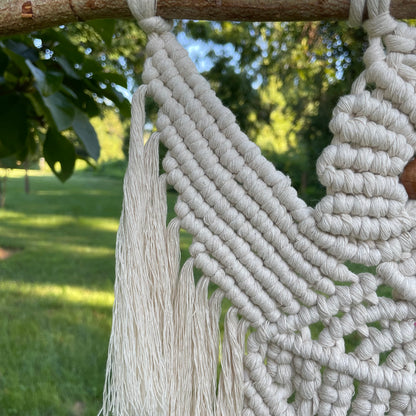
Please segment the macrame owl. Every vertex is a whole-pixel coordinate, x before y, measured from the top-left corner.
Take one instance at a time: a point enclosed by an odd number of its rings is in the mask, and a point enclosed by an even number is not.
[[[172,34],[169,23],[156,16],[152,2],[129,0],[130,9],[148,35],[147,58],[142,76],[143,84],[133,97],[130,158],[125,180],[123,209],[118,235],[114,315],[102,414],[120,416],[178,416],[377,415],[416,415],[415,336],[416,298],[416,217],[399,177],[416,150],[416,29],[394,20],[389,13],[389,1],[367,0],[368,19],[364,24],[370,43],[364,55],[365,69],[354,84],[350,95],[341,98],[335,109],[330,126],[334,138],[317,162],[317,173],[328,194],[313,209],[303,203],[287,178],[262,156],[258,147],[241,132],[232,113],[225,108]],[[147,94],[159,105],[157,130],[143,147],[144,99]],[[166,226],[166,182],[177,190],[176,217]],[[194,238],[189,248],[190,257],[180,269],[179,229],[185,229]],[[346,261],[376,267],[376,273],[355,274],[345,265]],[[358,0],[351,4],[351,20],[359,23],[366,1]],[[160,140],[169,149],[163,163],[166,174],[159,176],[158,145]],[[224,336],[220,339],[219,323],[224,298],[231,302],[224,319]],[[354,334],[361,339],[354,351],[346,351],[345,338]],[[199,268],[204,275],[194,284],[193,267]],[[382,287],[392,288],[392,298],[379,294]],[[322,329],[316,337],[309,328],[320,324]],[[211,282],[218,287],[212,294],[208,289]]]

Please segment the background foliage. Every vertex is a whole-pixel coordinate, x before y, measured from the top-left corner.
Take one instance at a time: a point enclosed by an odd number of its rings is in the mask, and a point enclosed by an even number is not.
[[[349,29],[344,22],[298,22],[268,23],[196,22],[178,22],[175,30],[182,34],[181,38],[223,102],[235,113],[242,129],[261,146],[265,154],[282,170],[290,174],[295,186],[303,197],[312,201],[320,195],[314,167],[316,158],[331,137],[327,127],[332,109],[338,97],[348,91],[352,81],[361,69],[361,56],[364,38],[362,31]],[[106,107],[112,108],[122,120],[129,118],[129,98],[136,87],[143,64],[145,37],[133,22],[119,21],[110,19],[66,26],[0,40],[0,166],[7,167],[28,166],[43,156],[55,174],[64,182],[72,175],[77,157],[92,163],[99,158],[100,148],[96,132],[89,120],[93,117],[101,116]]]
[[[90,162],[98,160],[101,152],[96,132],[90,122],[90,118],[102,115],[105,107],[113,107],[121,118],[130,118],[130,108],[127,91],[127,76],[135,67],[142,64],[142,49],[144,36],[133,23],[118,22],[113,19],[104,21],[66,26],[0,40],[0,166],[11,167],[29,164],[43,156],[54,173],[64,182],[72,175],[77,157]],[[126,39],[134,35],[128,43],[129,54],[126,50]]]

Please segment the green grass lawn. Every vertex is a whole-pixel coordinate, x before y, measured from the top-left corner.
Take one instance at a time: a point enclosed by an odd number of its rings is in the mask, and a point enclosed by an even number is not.
[[[113,299],[114,264],[114,249],[122,196],[122,181],[79,172],[64,185],[52,176],[31,176],[31,194],[24,194],[22,178],[8,178],[6,209],[0,211],[0,247],[20,249],[14,255],[0,262],[0,415],[37,416],[96,415],[101,403],[108,339],[111,326],[111,311]]]

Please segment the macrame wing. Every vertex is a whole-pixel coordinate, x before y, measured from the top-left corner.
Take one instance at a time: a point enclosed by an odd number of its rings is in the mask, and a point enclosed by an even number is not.
[[[187,414],[198,414],[194,409],[205,409],[203,414],[284,415],[342,415],[351,410],[351,415],[416,414],[415,342],[416,292],[415,219],[398,175],[413,156],[416,146],[415,50],[416,30],[394,20],[383,10],[372,7],[366,28],[371,42],[365,56],[366,69],[355,83],[350,95],[341,99],[335,110],[331,126],[334,138],[317,163],[318,174],[328,193],[314,209],[306,205],[297,195],[288,178],[263,157],[258,147],[241,132],[232,113],[225,108],[174,37],[162,24],[152,26],[147,19],[143,25],[150,33],[143,79],[147,92],[159,106],[156,135],[150,141],[159,140],[169,149],[163,163],[167,181],[178,193],[175,227],[188,231],[193,238],[189,251],[191,256],[178,280],[191,287],[193,265],[204,274],[190,300],[195,306],[185,313],[177,298],[178,308],[195,324],[183,328],[193,340],[188,347],[196,354],[204,354],[201,338],[208,332],[214,339],[223,295],[233,303],[226,317],[222,362],[223,368],[216,402],[192,389]],[[345,264],[346,260],[377,267],[377,273],[354,274]],[[206,352],[212,365],[196,363],[194,371],[203,377],[204,368],[210,367],[210,375],[215,374],[215,340],[213,349]],[[209,281],[220,288],[207,301]],[[347,339],[360,338],[359,345],[352,351]],[[392,289],[393,299],[380,295],[387,288]],[[215,396],[216,385],[205,387]]]

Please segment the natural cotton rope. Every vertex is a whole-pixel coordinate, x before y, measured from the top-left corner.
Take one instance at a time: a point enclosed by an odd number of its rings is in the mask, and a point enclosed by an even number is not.
[[[349,14],[349,18],[348,22],[351,27],[357,27],[361,25],[362,24],[364,12],[366,4],[366,0],[357,0],[355,1],[351,1],[350,6]]]
[[[355,82],[350,95],[343,97],[336,106],[330,126],[334,137],[317,162],[317,172],[328,193],[313,209],[299,199],[288,178],[262,156],[258,147],[241,132],[232,113],[225,108],[170,31],[170,24],[154,14],[154,3],[129,0],[131,10],[149,36],[143,83],[132,104],[132,137],[122,216],[117,245],[116,296],[103,409],[104,416],[171,415],[243,416],[278,415],[416,415],[415,337],[416,299],[416,218],[398,177],[416,151],[416,30],[390,17],[388,0],[351,1],[350,23],[360,24],[366,6],[369,18],[364,24],[370,43],[364,55],[365,70]],[[159,105],[157,132],[142,148],[143,102],[145,93]],[[163,197],[165,181],[179,192],[175,210],[177,217],[165,228],[166,203]],[[191,233],[190,258],[179,271],[179,228]],[[223,297],[232,302],[224,321],[224,338],[219,346],[219,322]],[[376,273],[355,274],[344,264],[348,261],[376,267]],[[158,139],[169,149],[163,163],[166,174],[158,178]],[[195,287],[192,267],[199,268],[204,274]],[[218,289],[209,297],[208,284],[218,285]],[[218,387],[216,370],[219,356],[221,365]],[[353,350],[348,339],[360,339]]]

